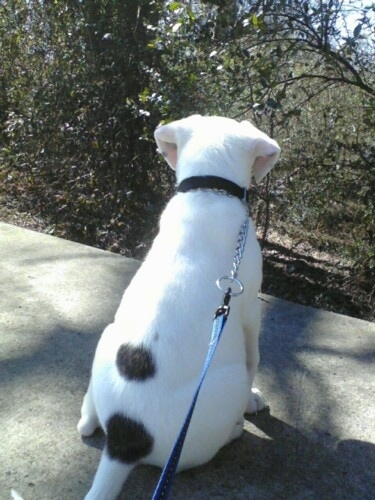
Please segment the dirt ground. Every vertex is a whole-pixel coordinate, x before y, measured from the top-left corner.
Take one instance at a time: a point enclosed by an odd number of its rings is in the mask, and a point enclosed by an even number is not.
[[[274,231],[270,231],[268,241],[263,250],[264,260],[264,270],[263,291],[272,295],[299,303],[371,321],[375,319],[373,288],[373,276],[360,276],[351,262],[340,256],[318,251],[304,241],[294,241],[286,235],[279,235]]]
[[[263,249],[264,263],[264,276],[262,292],[295,302],[371,321],[375,321],[375,314],[373,276],[363,277],[358,276],[351,262],[345,260],[339,256],[317,251],[304,240],[294,241],[287,235],[270,230]],[[8,199],[3,196],[0,200],[0,221],[5,222],[29,229],[57,236],[61,236],[56,228],[38,216],[28,212],[20,211],[15,200]],[[141,258],[147,253],[148,244],[140,245],[141,251],[132,257]],[[121,253],[130,254],[127,250],[122,249]]]

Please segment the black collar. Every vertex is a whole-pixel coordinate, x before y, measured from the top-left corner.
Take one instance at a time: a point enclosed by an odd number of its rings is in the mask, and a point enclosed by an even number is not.
[[[245,203],[249,203],[249,191],[246,187],[241,187],[237,184],[233,182],[223,178],[215,176],[194,176],[184,179],[177,187],[177,192],[184,193],[189,191],[202,189],[206,190],[223,191],[228,195],[236,197]]]

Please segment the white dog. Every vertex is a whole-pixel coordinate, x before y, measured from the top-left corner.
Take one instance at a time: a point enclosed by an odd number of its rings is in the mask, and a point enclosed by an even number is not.
[[[161,217],[160,230],[145,261],[126,290],[114,320],[104,331],[97,348],[93,364],[91,381],[83,402],[78,429],[82,436],[91,435],[99,425],[105,430],[106,445],[92,486],[85,499],[107,500],[115,499],[130,471],[140,463],[164,466],[186,415],[202,369],[210,340],[213,315],[223,296],[215,284],[216,280],[230,272],[239,232],[247,212],[242,200],[221,191],[195,189],[179,192],[170,200]],[[231,300],[231,312],[218,348],[199,397],[183,449],[178,470],[196,466],[210,460],[222,446],[241,435],[245,412],[251,413],[263,409],[265,404],[259,391],[251,388],[259,360],[258,339],[260,324],[260,306],[257,296],[261,284],[262,270],[261,254],[251,220],[247,241],[239,272],[239,278],[245,286],[244,294]],[[271,170],[278,158],[280,150],[277,143],[248,122],[238,122],[227,118],[194,116],[156,128],[155,136],[158,147],[176,173],[178,183],[195,176],[215,176],[229,180],[241,187],[249,187],[252,174],[258,182]]]

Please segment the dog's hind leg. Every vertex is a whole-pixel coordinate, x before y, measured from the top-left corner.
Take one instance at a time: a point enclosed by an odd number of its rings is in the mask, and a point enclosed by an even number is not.
[[[92,382],[91,379],[86,393],[84,397],[83,402],[81,409],[81,417],[77,425],[77,429],[82,436],[89,436],[93,434],[97,427],[99,427],[99,421],[97,415],[93,398],[92,389]]]

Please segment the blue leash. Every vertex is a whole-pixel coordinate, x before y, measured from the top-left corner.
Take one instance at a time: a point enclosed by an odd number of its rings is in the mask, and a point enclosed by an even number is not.
[[[189,426],[198,397],[201,388],[218,345],[230,311],[229,303],[232,293],[229,287],[225,293],[223,303],[217,310],[215,314],[209,347],[205,362],[196,391],[194,395],[189,409],[184,422],[170,456],[163,470],[156,488],[151,500],[167,499],[169,494],[180,457]]]

